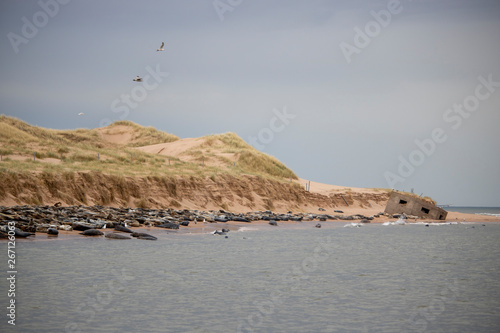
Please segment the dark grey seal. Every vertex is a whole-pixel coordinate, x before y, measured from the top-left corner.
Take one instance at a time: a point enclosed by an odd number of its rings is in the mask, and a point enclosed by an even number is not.
[[[319,223],[318,223],[314,226],[317,228],[321,228],[321,224]]]
[[[277,222],[275,220],[271,220],[270,219],[269,224],[274,226],[278,226]]]
[[[35,235],[35,233],[27,232],[25,232],[17,228],[15,228],[15,235],[16,237],[20,237],[25,238],[29,236]]]
[[[157,238],[153,236],[138,236],[137,239],[146,240],[153,240],[153,241],[157,240]]]
[[[135,232],[130,235],[133,237],[137,237],[138,239],[149,240],[157,240],[157,238],[156,237],[146,233]]]
[[[59,232],[56,228],[48,228],[47,230],[47,234],[50,235],[54,236],[58,236]]]
[[[76,222],[73,222],[72,225],[72,229],[75,230],[79,231],[83,231],[91,229],[93,229],[94,228],[88,225]]]
[[[247,218],[237,217],[235,217],[231,220],[239,222],[251,222],[251,220]]]
[[[117,233],[106,233],[105,236],[106,238],[115,239],[132,239],[129,236]]]
[[[103,234],[104,233],[99,230],[95,229],[89,229],[79,233],[86,236],[102,236]]]
[[[124,226],[120,225],[115,225],[114,229],[118,231],[126,232],[128,233],[132,233],[134,232],[130,229]]]
[[[171,229],[179,229],[179,224],[174,223],[170,222],[168,222],[158,225],[157,226],[157,227]]]

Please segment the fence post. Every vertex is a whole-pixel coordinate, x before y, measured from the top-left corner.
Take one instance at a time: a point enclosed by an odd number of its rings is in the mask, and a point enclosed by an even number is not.
[[[168,160],[169,165],[170,167],[170,157]]]
[[[60,156],[60,160],[62,161],[63,160],[63,156],[61,151]]]
[[[130,153],[131,163],[133,163],[133,160],[132,153]]]
[[[100,153],[98,151],[98,162],[100,159]]]

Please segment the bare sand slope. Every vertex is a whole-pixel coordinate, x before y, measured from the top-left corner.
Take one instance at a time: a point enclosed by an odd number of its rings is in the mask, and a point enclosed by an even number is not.
[[[181,157],[185,155],[187,151],[197,147],[204,143],[204,140],[201,138],[186,138],[173,142],[167,143],[163,143],[141,147],[138,147],[137,149],[148,153],[157,154],[175,157]]]
[[[303,187],[309,186],[309,191],[315,193],[324,195],[328,195],[338,193],[354,192],[359,193],[374,193],[389,192],[385,189],[367,188],[348,187],[346,186],[333,185],[321,183],[299,178],[299,184]]]
[[[137,149],[144,152],[176,158],[184,162],[201,163],[208,166],[212,166],[226,168],[230,167],[233,162],[237,162],[239,154],[227,152],[224,149],[224,144],[218,140],[208,143],[206,138],[185,138],[173,142],[150,145],[136,148]]]

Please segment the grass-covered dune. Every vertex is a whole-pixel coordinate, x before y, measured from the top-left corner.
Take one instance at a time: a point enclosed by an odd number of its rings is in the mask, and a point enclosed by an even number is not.
[[[0,170],[15,172],[56,172],[97,171],[108,174],[127,176],[183,176],[190,175],[201,177],[230,173],[235,176],[246,174],[275,179],[298,179],[290,169],[273,157],[258,151],[233,133],[206,136],[198,139],[195,145],[186,145],[182,151],[169,149],[169,144],[178,142],[183,144],[183,140],[172,134],[163,132],[151,127],[144,127],[129,121],[120,121],[103,128],[91,129],[61,130],[46,129],[30,125],[18,119],[0,115],[0,151],[2,158]],[[162,144],[162,153],[150,152],[148,147]]]

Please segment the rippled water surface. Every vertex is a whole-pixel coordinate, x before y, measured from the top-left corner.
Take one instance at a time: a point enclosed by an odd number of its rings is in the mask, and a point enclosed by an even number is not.
[[[0,328],[2,332],[290,332],[500,332],[500,224],[472,224],[433,226],[415,225],[394,226],[368,225],[358,228],[344,228],[342,224],[332,224],[332,228],[289,229],[282,227],[230,232],[228,238],[209,234],[170,234],[156,241],[127,240],[121,241],[98,238],[83,238],[17,242],[16,327],[9,326],[4,313]],[[8,306],[6,278],[0,284],[4,306]],[[7,245],[1,242],[2,253],[7,253]]]

